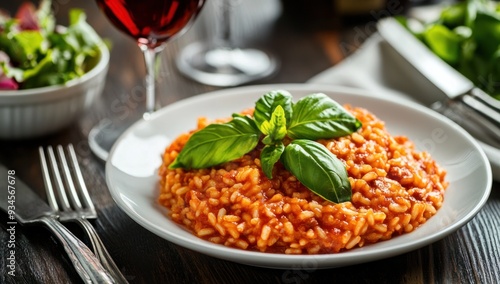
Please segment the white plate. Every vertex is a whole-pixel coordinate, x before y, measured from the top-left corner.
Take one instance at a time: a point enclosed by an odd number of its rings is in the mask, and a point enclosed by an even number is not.
[[[411,251],[434,242],[453,232],[468,222],[480,209],[488,198],[492,183],[492,177],[487,158],[476,141],[461,128],[449,120],[424,107],[410,102],[400,103],[370,96],[368,92],[322,85],[291,85],[263,85],[223,90],[198,96],[175,103],[155,113],[151,120],[137,122],[123,134],[113,148],[106,165],[106,178],[111,193],[118,206],[140,225],[161,237],[178,245],[215,257],[249,265],[276,268],[326,268],[350,265],[389,257]],[[161,154],[170,141],[181,133],[194,129],[199,116],[214,118],[229,117],[232,113],[254,106],[254,102],[264,93],[276,89],[284,89],[291,92],[295,100],[313,92],[323,92],[339,102],[367,108],[385,122],[392,135],[408,135],[416,144],[419,149],[429,151],[441,166],[448,171],[449,188],[447,189],[443,206],[433,218],[413,232],[390,240],[335,254],[311,255],[289,255],[254,252],[225,247],[200,239],[172,221],[167,216],[167,210],[157,204],[158,188],[157,170],[161,163]]]

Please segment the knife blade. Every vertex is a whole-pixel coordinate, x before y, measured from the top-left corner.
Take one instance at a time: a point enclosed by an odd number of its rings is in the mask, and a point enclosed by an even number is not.
[[[2,186],[11,184],[10,189],[14,189],[15,193],[14,198],[15,210],[11,211],[21,223],[29,223],[34,220],[43,216],[56,216],[56,212],[52,209],[35,193],[21,180],[17,178],[14,174],[9,174],[9,172],[4,166],[0,164],[0,183]],[[7,212],[9,211],[9,205],[8,201],[11,200],[8,195],[9,187],[8,190],[2,190],[2,197],[0,200],[0,208]]]
[[[4,165],[0,164],[0,184],[2,189],[6,187],[7,190],[2,190],[0,194],[0,208],[8,214],[9,225],[15,225],[14,218],[22,224],[38,223],[45,226],[54,233],[54,236],[58,238],[76,270],[84,282],[89,283],[115,283],[115,281],[110,275],[102,266],[99,261],[86,245],[78,239],[56,219],[57,215],[55,211],[46,203],[22,181],[16,176],[14,171],[9,171]]]
[[[496,100],[480,89],[474,86],[473,82],[464,76],[437,56],[404,27],[394,18],[389,17],[380,20],[377,24],[377,29],[380,34],[391,47],[395,50],[421,74],[446,95],[447,99],[443,100],[436,99],[436,102],[430,105],[431,108],[447,116],[462,126],[472,134],[476,136],[487,134],[489,137],[488,141],[499,147],[500,143],[500,101]],[[477,133],[478,126],[485,132],[483,133]]]

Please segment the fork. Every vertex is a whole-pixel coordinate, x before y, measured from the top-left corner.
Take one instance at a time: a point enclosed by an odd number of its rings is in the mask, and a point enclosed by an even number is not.
[[[78,185],[74,182],[70,167],[63,148],[60,144],[56,147],[59,160],[59,167],[52,146],[47,146],[47,155],[42,147],[39,147],[39,153],[48,202],[51,208],[58,212],[60,221],[64,222],[69,221],[76,222],[85,231],[89,238],[94,253],[101,263],[108,271],[117,283],[128,283],[114,262],[91,223],[87,219],[97,219],[97,212],[88,192],[78,163],[73,145],[69,143],[67,150],[71,162],[74,175]],[[51,179],[47,158],[49,161],[53,178]],[[59,169],[63,172],[64,183]],[[54,180],[56,191],[52,184]]]

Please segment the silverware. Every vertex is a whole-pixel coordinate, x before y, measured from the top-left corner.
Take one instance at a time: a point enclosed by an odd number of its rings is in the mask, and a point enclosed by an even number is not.
[[[66,156],[63,148],[60,144],[56,147],[60,165],[58,168],[58,163],[52,147],[47,147],[47,154],[42,147],[39,147],[39,152],[43,176],[46,189],[48,202],[51,208],[58,212],[59,220],[63,222],[70,221],[76,222],[86,232],[89,237],[94,253],[101,263],[113,277],[117,283],[128,283],[122,274],[105,247],[96,231],[88,219],[97,219],[97,213],[94,206],[87,189],[79,166],[73,146],[70,143],[67,148],[70,164]],[[49,163],[53,178],[52,180],[48,164]],[[55,190],[52,182],[53,180],[55,184]],[[61,175],[59,167],[63,174]],[[64,175],[64,183],[62,178]]]
[[[78,239],[57,220],[57,215],[46,203],[23,182],[9,171],[2,165],[0,165],[0,182],[1,186],[10,185],[9,190],[2,190],[2,197],[0,200],[0,208],[8,214],[11,221],[11,215],[22,225],[33,225],[37,224],[44,225],[58,238],[67,253],[77,272],[86,283],[114,283],[113,279],[103,267],[98,260],[86,245]]]
[[[382,37],[407,61],[420,73],[447,96],[441,97],[436,93],[436,102],[429,107],[447,116],[462,126],[472,134],[483,140],[485,133],[488,137],[485,142],[489,142],[495,145],[500,145],[500,101],[496,100],[477,87],[467,78],[461,74],[437,56],[393,18],[390,17],[379,20],[377,26],[378,30]],[[478,132],[478,128],[482,129],[482,132]]]

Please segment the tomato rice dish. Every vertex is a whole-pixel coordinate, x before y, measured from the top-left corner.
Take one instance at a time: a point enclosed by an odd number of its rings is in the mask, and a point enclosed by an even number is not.
[[[345,164],[352,190],[351,201],[337,204],[322,198],[306,188],[278,162],[270,180],[262,171],[259,158],[262,148],[261,144],[241,158],[217,166],[204,169],[169,169],[168,166],[172,163],[194,131],[180,135],[165,150],[160,171],[160,186],[159,203],[169,209],[169,218],[192,231],[197,236],[211,242],[240,249],[273,253],[296,254],[315,254],[336,253],[392,238],[402,234],[410,233],[433,216],[442,205],[444,193],[448,184],[445,179],[446,173],[426,151],[416,151],[414,143],[404,136],[391,136],[385,127],[384,123],[366,109],[344,106],[347,110],[362,122],[362,127],[350,135],[338,138],[317,140]],[[208,119],[199,118],[197,131],[209,124]]]

